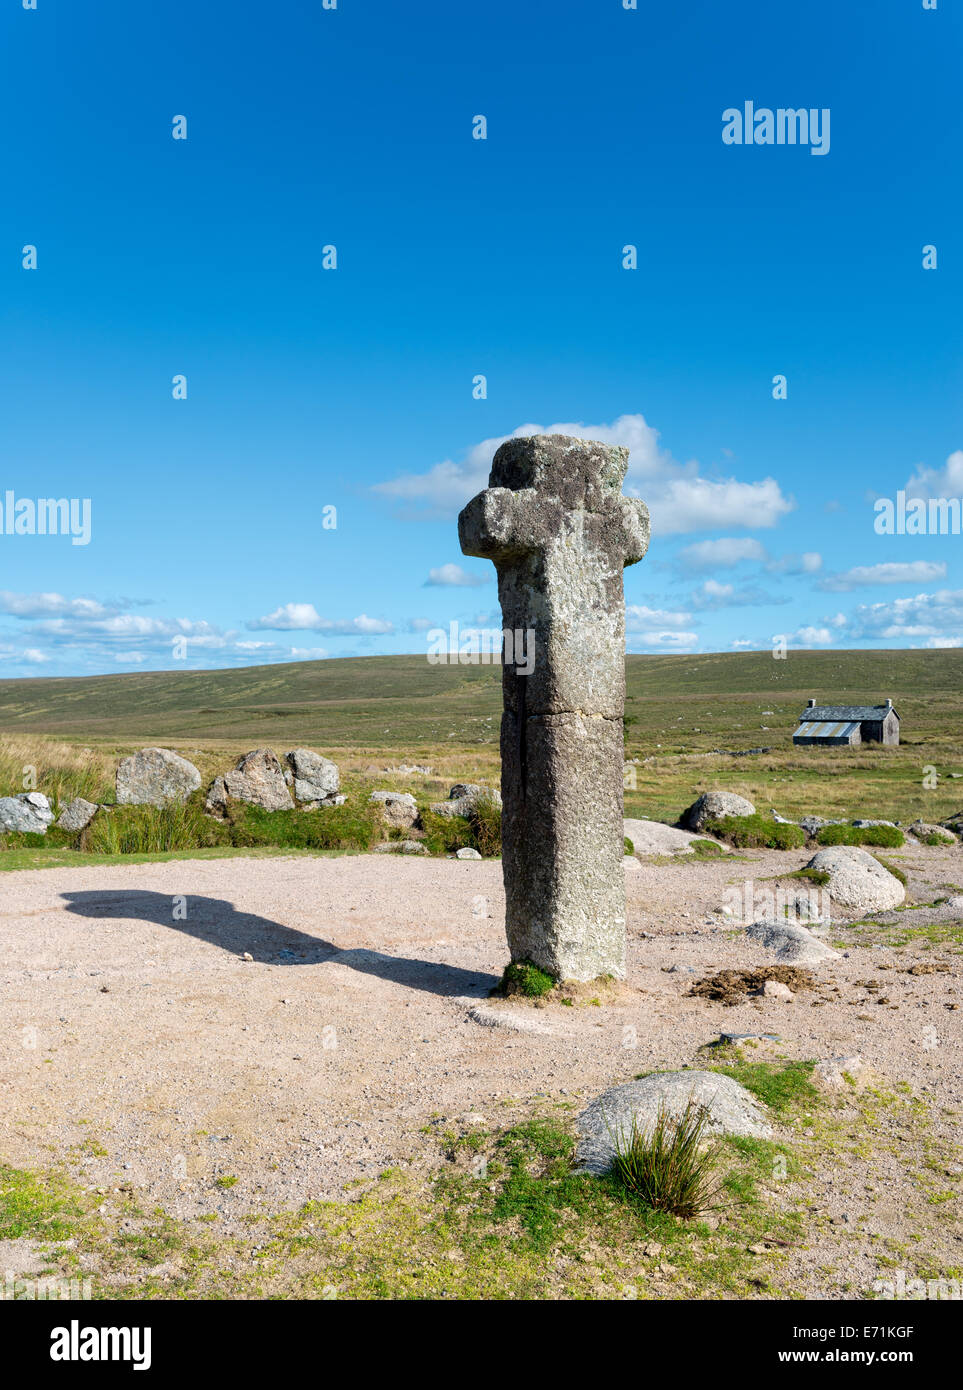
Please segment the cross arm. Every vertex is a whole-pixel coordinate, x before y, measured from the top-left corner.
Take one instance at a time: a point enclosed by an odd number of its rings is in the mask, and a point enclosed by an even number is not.
[[[531,489],[514,490],[494,486],[478,494],[465,506],[458,518],[459,540],[463,553],[496,561],[525,553],[537,547],[539,539],[537,494]]]
[[[642,559],[648,548],[650,533],[650,520],[647,506],[641,499],[618,497],[620,517],[621,543],[623,558],[623,566],[634,564]]]

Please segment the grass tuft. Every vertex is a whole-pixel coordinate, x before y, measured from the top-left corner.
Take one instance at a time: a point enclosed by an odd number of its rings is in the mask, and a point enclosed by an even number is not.
[[[705,1135],[708,1118],[705,1108],[690,1100],[681,1116],[673,1120],[663,1104],[650,1131],[640,1130],[634,1117],[630,1132],[614,1134],[615,1156],[612,1168],[613,1178],[646,1207],[685,1219],[691,1219],[712,1206],[721,1186],[717,1173],[721,1147],[714,1142],[707,1145]]]

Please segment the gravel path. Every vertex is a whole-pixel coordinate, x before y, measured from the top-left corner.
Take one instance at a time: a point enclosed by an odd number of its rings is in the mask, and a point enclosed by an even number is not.
[[[700,1062],[695,1051],[725,1030],[779,1033],[783,1053],[800,1059],[859,1053],[879,1074],[948,1109],[963,1103],[960,1012],[962,956],[951,948],[856,949],[818,971],[832,986],[820,1006],[801,993],[792,1004],[769,998],[732,1007],[685,996],[694,979],[716,969],[771,963],[718,912],[729,885],[802,866],[807,853],[750,852],[737,860],[644,863],[627,874],[630,988],[602,1008],[486,1001],[506,961],[500,863],[379,857],[229,859],[0,874],[0,1155],[18,1165],[42,1165],[66,1156],[79,1163],[90,1185],[129,1186],[181,1217],[218,1210],[229,1225],[246,1211],[341,1195],[347,1182],[427,1152],[422,1128],[434,1117],[480,1115],[497,1125],[538,1093],[580,1101],[640,1072]],[[901,860],[919,899],[961,879],[960,849],[908,851]],[[856,983],[888,965],[884,1005]],[[948,962],[950,973],[906,974],[914,960]],[[888,919],[922,924],[923,911]],[[216,1176],[238,1177],[227,1191],[214,1184]]]

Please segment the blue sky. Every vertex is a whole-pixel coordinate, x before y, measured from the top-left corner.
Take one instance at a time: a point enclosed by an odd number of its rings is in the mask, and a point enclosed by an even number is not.
[[[651,504],[654,533],[648,557],[625,575],[629,651],[767,649],[777,633],[794,646],[927,646],[963,644],[963,535],[876,535],[873,499],[898,493],[963,497],[960,11],[950,0],[881,0],[872,7],[703,0],[625,10],[621,0],[490,0],[484,5],[374,0],[173,3],[134,7],[128,0],[37,0],[36,11],[6,0],[0,18],[4,62],[0,298],[3,398],[0,497],[91,499],[90,544],[61,535],[0,534],[0,677],[175,668],[173,639],[183,636],[191,668],[426,649],[426,626],[500,623],[492,566],[460,556],[454,516],[485,481],[493,447],[526,427],[562,427],[632,447],[627,488]],[[723,111],[754,106],[830,110],[830,147],[723,144]],[[638,269],[623,269],[623,246],[637,246]],[[321,268],[325,245],[337,246],[337,270]],[[923,246],[937,247],[937,270],[923,270]],[[474,116],[487,117],[487,140],[472,139]],[[772,399],[775,375],[787,377],[787,399]],[[177,115],[187,117],[187,140],[171,138]],[[187,399],[172,398],[177,375],[187,378]]]

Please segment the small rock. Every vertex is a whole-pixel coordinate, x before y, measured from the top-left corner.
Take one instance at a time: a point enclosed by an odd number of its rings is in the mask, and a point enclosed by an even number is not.
[[[471,847],[463,847],[456,852],[456,858],[460,860],[481,860],[482,856],[477,850]]]
[[[122,760],[115,773],[116,799],[118,804],[146,804],[158,806],[173,802],[183,803],[201,784],[201,774],[195,766],[172,750],[150,746]]]
[[[825,826],[836,824],[844,824],[844,821],[837,819],[829,819],[814,815],[809,815],[801,819],[799,823],[801,828],[810,836],[815,836],[819,830]]]
[[[456,784],[451,787],[447,801],[432,804],[430,810],[436,814],[448,817],[460,816],[468,818],[479,803],[487,801],[501,808],[501,796],[497,790],[476,784]]]
[[[322,805],[343,804],[345,798],[337,796],[340,783],[339,769],[336,764],[312,750],[301,748],[289,751],[284,755],[289,772],[283,774],[287,783],[293,783],[296,800],[301,803],[308,803],[313,810]]]
[[[779,981],[769,979],[764,982],[762,992],[763,996],[769,998],[785,1002],[790,1002],[796,997],[788,986]]]
[[[45,834],[48,826],[53,822],[54,816],[46,796],[40,793],[33,792],[0,798],[0,834],[11,832]]]
[[[748,800],[732,793],[715,791],[702,794],[683,814],[682,821],[691,831],[701,831],[708,820],[724,817],[741,817],[755,814],[755,806]]]
[[[846,1075],[851,1076],[855,1082],[866,1072],[866,1066],[859,1054],[854,1056],[829,1058],[819,1061],[813,1069],[812,1077],[814,1084],[827,1091],[843,1091],[847,1086]]]
[[[772,1033],[741,1033],[724,1031],[720,1032],[717,1045],[727,1044],[737,1046],[743,1046],[751,1041],[781,1041],[780,1036]]]
[[[857,846],[833,846],[818,851],[806,867],[829,874],[828,890],[832,899],[839,904],[861,911],[886,911],[901,905],[905,899],[905,889],[898,879],[871,854]]]
[[[409,829],[420,823],[418,806],[414,796],[410,793],[379,790],[371,793],[368,802],[381,805],[382,819],[386,825],[394,828]]]
[[[71,832],[77,832],[85,829],[99,810],[99,806],[86,800],[82,796],[72,800],[61,812],[56,824],[58,828]]]
[[[272,750],[261,748],[241,756],[233,770],[214,780],[207,797],[206,808],[209,814],[225,816],[229,800],[237,800],[272,811],[293,809],[294,805],[280,762]]]
[[[951,830],[944,826],[932,824],[917,820],[908,827],[908,831],[919,840],[928,839],[936,837],[938,844],[944,844],[948,847],[956,844],[958,838]]]
[[[629,1135],[634,1121],[640,1134],[649,1132],[662,1110],[674,1119],[681,1117],[691,1099],[706,1111],[706,1135],[731,1134],[770,1139],[773,1131],[764,1111],[754,1096],[730,1077],[718,1073],[686,1070],[652,1075],[607,1090],[584,1109],[578,1119],[579,1138],[577,1156],[580,1171],[602,1174],[610,1169],[615,1153],[615,1139]]]
[[[656,855],[691,853],[693,841],[700,837],[694,832],[680,829],[657,821],[630,818],[623,821],[623,834],[632,842],[634,854],[658,854]]]
[[[829,947],[804,927],[787,923],[757,922],[745,927],[746,935],[760,942],[765,949],[773,951],[778,959],[797,965],[809,965],[839,958],[839,953]]]

